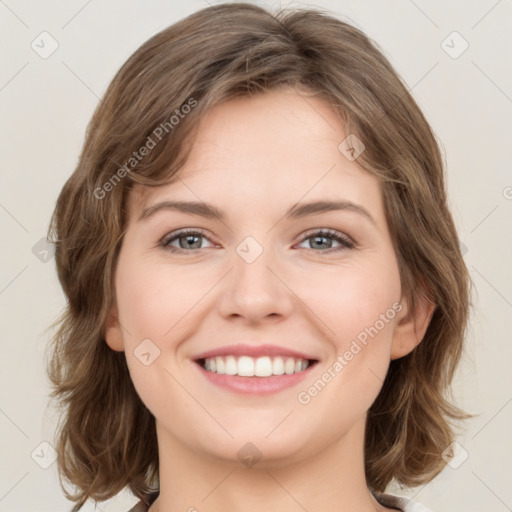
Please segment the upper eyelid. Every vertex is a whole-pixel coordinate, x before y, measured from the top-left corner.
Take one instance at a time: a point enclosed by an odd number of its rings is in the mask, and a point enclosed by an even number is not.
[[[186,234],[199,234],[205,237],[206,238],[210,238],[210,236],[205,231],[200,228],[183,228],[179,229],[167,232],[161,239],[162,240],[171,239]]]

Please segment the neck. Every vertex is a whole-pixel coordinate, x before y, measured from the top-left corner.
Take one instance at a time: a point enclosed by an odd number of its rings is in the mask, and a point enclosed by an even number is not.
[[[364,470],[364,417],[352,430],[320,453],[287,463],[282,460],[265,462],[263,458],[250,469],[238,461],[213,458],[208,454],[195,451],[183,445],[157,422],[157,431],[160,464],[159,469],[160,492],[158,498],[149,510],[153,512],[187,511],[192,512],[219,512],[227,510],[242,510],[246,512],[295,512],[302,509],[309,512],[322,511],[346,511],[371,512],[389,510],[377,503],[367,488]]]

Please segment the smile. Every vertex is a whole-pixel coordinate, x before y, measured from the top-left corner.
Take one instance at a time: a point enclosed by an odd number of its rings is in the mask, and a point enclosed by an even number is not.
[[[314,361],[301,358],[276,356],[266,356],[255,358],[247,356],[241,356],[237,358],[233,355],[219,356],[199,360],[199,364],[207,371],[221,375],[228,375],[244,377],[258,377],[262,378],[267,377],[285,375],[289,375],[302,372],[308,368]]]
[[[313,353],[273,344],[263,344],[253,341],[249,343],[226,345],[209,349],[196,355],[192,358],[194,365],[208,382],[219,388],[239,394],[262,396],[278,392],[297,385],[309,375],[320,361],[314,357]]]

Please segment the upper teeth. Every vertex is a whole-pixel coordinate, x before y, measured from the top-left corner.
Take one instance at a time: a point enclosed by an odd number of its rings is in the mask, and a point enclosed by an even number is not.
[[[283,357],[279,356],[271,358],[267,356],[256,358],[246,356],[242,356],[237,359],[235,356],[218,356],[205,359],[204,366],[206,370],[220,374],[235,375],[247,377],[267,377],[273,375],[293,374],[305,370],[310,363],[306,360],[301,358]]]

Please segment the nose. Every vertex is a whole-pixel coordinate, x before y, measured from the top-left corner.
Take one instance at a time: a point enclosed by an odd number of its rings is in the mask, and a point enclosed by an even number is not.
[[[275,321],[282,319],[290,315],[294,306],[294,294],[290,285],[286,283],[286,277],[283,262],[278,260],[271,248],[262,247],[253,241],[246,245],[241,244],[234,253],[231,261],[232,269],[225,278],[223,286],[219,295],[218,308],[221,315],[226,318],[241,317],[251,324],[256,324],[269,318]]]

